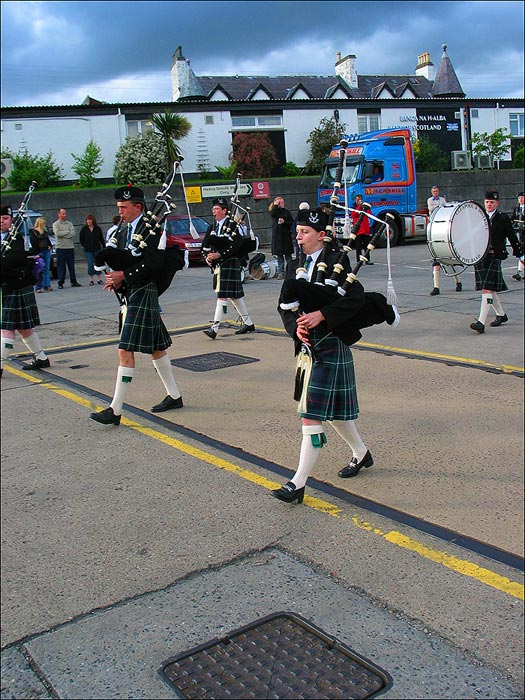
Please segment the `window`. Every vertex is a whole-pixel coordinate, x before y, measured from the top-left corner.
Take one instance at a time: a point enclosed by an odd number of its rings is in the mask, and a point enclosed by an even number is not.
[[[380,129],[379,120],[379,114],[363,114],[358,116],[358,133],[363,133],[371,131],[375,131]]]
[[[471,109],[470,116],[471,114],[471,118],[475,119],[479,118],[479,110],[477,109]]]
[[[22,124],[18,123],[16,123],[15,126],[15,130],[22,130]]]
[[[205,124],[208,125],[213,125],[214,123],[214,116],[212,115],[205,115]]]
[[[282,116],[278,115],[268,115],[262,116],[232,116],[232,127],[236,128],[243,127],[278,127],[282,126]]]
[[[522,113],[510,113],[509,116],[509,124],[512,137],[519,137],[523,138],[525,134],[525,115]]]
[[[153,130],[153,125],[151,121],[147,120],[134,120],[126,122],[127,132],[128,137],[134,137],[147,132]]]

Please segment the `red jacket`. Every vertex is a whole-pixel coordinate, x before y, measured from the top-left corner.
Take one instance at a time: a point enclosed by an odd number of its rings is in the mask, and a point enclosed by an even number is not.
[[[362,221],[359,229],[356,235],[366,235],[371,236],[370,223],[370,219],[365,216]],[[352,211],[351,213],[353,226],[356,223],[360,213]],[[355,209],[362,210],[362,206],[355,206]]]

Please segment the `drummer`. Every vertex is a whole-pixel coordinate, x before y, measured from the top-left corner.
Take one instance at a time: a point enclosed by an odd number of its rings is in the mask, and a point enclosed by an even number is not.
[[[439,186],[435,185],[431,189],[431,196],[427,201],[429,216],[438,208],[447,204],[445,197],[440,195]],[[432,259],[433,287],[430,293],[431,296],[438,295],[440,294],[439,281],[441,267],[437,259]],[[462,292],[462,285],[457,275],[453,275],[456,285],[456,292]]]
[[[485,326],[491,308],[495,310],[496,318],[490,323],[490,327],[497,327],[505,323],[509,320],[503,309],[497,293],[508,289],[502,274],[501,261],[507,259],[506,240],[508,239],[512,247],[514,255],[519,258],[521,253],[521,247],[512,225],[511,219],[507,214],[498,211],[500,198],[498,191],[492,190],[485,193],[484,207],[490,222],[490,235],[488,249],[481,261],[475,264],[475,288],[482,291],[480,313],[478,319],[469,325],[471,329],[481,334],[485,332]]]

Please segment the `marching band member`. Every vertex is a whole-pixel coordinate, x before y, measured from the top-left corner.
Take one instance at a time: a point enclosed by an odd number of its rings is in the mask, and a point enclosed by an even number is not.
[[[123,402],[135,371],[135,352],[151,354],[154,367],[166,389],[167,395],[163,401],[152,407],[151,411],[156,413],[183,407],[182,397],[174,378],[171,363],[166,350],[173,343],[160,315],[156,281],[165,259],[165,240],[156,235],[144,246],[135,246],[133,238],[145,211],[144,193],[140,188],[129,185],[118,189],[114,193],[120,217],[124,224],[119,232],[113,235],[117,248],[131,250],[135,256],[135,262],[124,270],[106,272],[105,290],[115,291],[123,303],[123,320],[118,350],[119,364],[114,396],[109,407],[99,412],[90,414],[90,418],[99,423],[120,425]]]
[[[475,265],[475,285],[476,291],[482,290],[482,295],[480,313],[477,320],[469,325],[471,329],[481,334],[485,332],[485,326],[491,307],[495,309],[496,319],[489,324],[493,327],[497,327],[507,322],[508,318],[503,309],[497,293],[508,289],[502,274],[501,261],[507,258],[506,239],[510,242],[515,256],[520,257],[520,245],[513,228],[512,223],[507,214],[497,211],[499,204],[499,195],[497,191],[492,190],[485,193],[484,207],[490,222],[490,236],[488,250],[482,260]]]
[[[220,197],[212,201],[212,212],[215,222],[209,226],[202,245],[202,252],[213,273],[213,285],[217,298],[215,314],[211,327],[203,332],[212,340],[216,338],[221,323],[227,315],[227,304],[229,298],[242,321],[242,325],[234,334],[240,335],[256,331],[247,309],[244,299],[244,292],[241,279],[241,260],[244,256],[244,251],[246,240],[238,231],[238,225],[232,217],[228,216],[229,206],[225,198]]]
[[[322,423],[328,421],[351,449],[352,457],[348,465],[339,471],[339,477],[346,478],[356,476],[363,467],[367,468],[373,466],[373,458],[358,432],[355,424],[359,411],[353,361],[350,345],[358,341],[362,334],[348,322],[362,310],[365,304],[365,293],[361,284],[356,280],[347,294],[336,299],[319,310],[299,315],[291,310],[281,308],[282,292],[278,309],[287,332],[294,340],[297,355],[301,352],[301,348],[305,343],[310,350],[312,363],[309,375],[305,377],[298,409],[301,419],[303,433],[298,467],[292,479],[277,490],[271,492],[273,496],[285,502],[302,502],[306,483],[318,457],[321,448],[327,442]],[[314,279],[319,258],[323,249],[328,217],[321,209],[299,211],[297,225],[297,240],[306,258],[305,266],[310,280]],[[287,264],[285,286],[287,280],[294,278],[299,264],[298,259]],[[341,254],[332,249],[327,262],[332,266]],[[345,271],[349,270],[348,259]]]
[[[435,184],[431,189],[432,196],[427,200],[427,204],[429,215],[430,217],[434,210],[447,204],[446,199],[441,195],[438,187]],[[430,293],[431,296],[440,295],[440,290],[439,283],[441,267],[437,259],[432,259],[433,283],[433,287]],[[457,275],[452,275],[456,285],[455,289],[457,293],[462,291],[462,284]]]
[[[518,201],[516,206],[513,210],[512,217],[512,221],[515,232],[522,247],[525,245],[525,192],[520,192],[517,196]],[[520,282],[524,276],[525,264],[524,256],[522,255],[519,259],[516,273],[511,277]]]
[[[25,370],[35,370],[50,367],[50,361],[43,349],[39,337],[34,328],[40,324],[40,320],[33,285],[33,266],[25,247],[23,234],[14,236],[9,245],[2,254],[1,277],[1,356],[0,377],[3,373],[3,364],[14,347],[15,331],[19,333],[23,342],[34,357],[32,364],[23,364]],[[1,238],[5,240],[13,223],[13,213],[10,204],[1,204]]]

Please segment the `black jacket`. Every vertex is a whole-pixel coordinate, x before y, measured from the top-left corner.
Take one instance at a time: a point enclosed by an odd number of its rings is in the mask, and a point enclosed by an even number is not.
[[[507,214],[496,210],[490,221],[490,232],[489,245],[487,253],[492,254],[497,258],[503,260],[507,258],[508,254],[506,248],[506,240],[508,239],[513,249],[513,253],[516,257],[520,256],[521,249],[520,244],[513,228],[511,220]]]
[[[34,262],[33,258],[29,257],[30,252],[26,251],[23,236],[19,233],[10,244],[10,249],[5,251],[5,255],[2,257],[0,270],[1,274],[1,285],[6,291],[20,289],[34,284]]]

